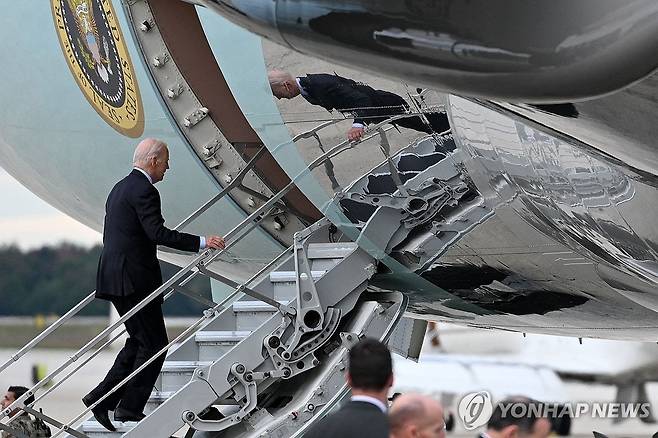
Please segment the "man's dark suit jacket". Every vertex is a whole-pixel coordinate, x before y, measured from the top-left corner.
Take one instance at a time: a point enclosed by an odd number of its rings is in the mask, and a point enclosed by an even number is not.
[[[299,78],[300,84],[306,94],[305,98],[312,104],[323,106],[327,111],[337,110],[344,113],[348,112],[354,115],[354,122],[364,125],[380,123],[392,116],[405,113],[409,107],[408,103],[400,96],[394,93],[383,90],[374,89],[369,86],[341,76],[328,74],[310,74]],[[410,116],[395,120],[392,124],[427,133],[442,132],[450,128],[448,120],[445,114],[436,112],[425,113],[432,129],[424,123],[419,116]]]
[[[351,112],[355,117],[354,122],[363,124],[378,123],[386,119],[387,114],[404,112],[408,105],[401,96],[387,91],[374,89],[369,86],[341,76],[321,73],[322,74],[309,74],[305,77],[300,77],[300,83],[305,92],[309,95],[309,102],[323,107],[329,111],[336,110],[343,112]]]
[[[308,432],[304,434],[304,438],[329,438],[333,437],[348,438],[389,438],[389,428],[388,417],[376,405],[363,401],[350,401],[338,411],[326,417],[312,427]]]
[[[171,230],[165,227],[161,211],[161,202],[159,193],[143,173],[134,169],[130,174],[116,184],[109,195],[106,204],[103,238],[104,245],[98,267],[96,286],[96,298],[111,300],[121,297],[129,297],[140,300],[162,285],[162,276],[157,257],[157,244],[185,251],[195,252],[199,250],[200,237]]]

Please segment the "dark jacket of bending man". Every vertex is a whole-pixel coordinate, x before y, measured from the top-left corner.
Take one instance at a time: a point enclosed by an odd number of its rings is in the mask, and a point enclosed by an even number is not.
[[[375,89],[369,86],[335,74],[308,74],[303,77],[294,78],[289,73],[279,70],[273,70],[268,73],[268,78],[273,95],[278,98],[291,99],[301,94],[309,103],[321,106],[330,112],[334,110],[355,115],[352,127],[348,132],[347,136],[350,141],[358,140],[363,136],[365,125],[379,123],[395,115],[403,114],[408,111],[409,105],[401,96],[388,91]],[[418,116],[403,117],[392,122],[395,126],[399,126],[430,134],[433,132],[440,133],[450,129],[446,113],[434,112],[425,113],[429,126]]]
[[[201,237],[165,228],[160,196],[154,184],[162,180],[169,167],[169,152],[166,143],[155,139],[145,139],[139,143],[135,151],[132,172],[114,186],[107,199],[103,238],[104,245],[99,263],[96,286],[96,297],[111,301],[121,317],[164,283],[157,257],[157,244],[184,251],[196,252],[207,247],[215,249],[224,249],[224,239],[218,236]],[[162,349],[168,342],[161,305],[164,299],[160,296],[148,304],[125,322],[129,337],[103,381],[82,400],[87,407],[96,402],[127,376]],[[136,376],[92,410],[95,417],[105,428],[111,431],[115,429],[110,420],[108,412],[113,410],[116,421],[140,421],[144,416],[143,411],[166,356],[162,354]]]
[[[388,393],[393,383],[392,364],[391,356],[387,347],[379,341],[369,338],[365,338],[356,344],[350,349],[348,370],[346,378],[352,394],[350,401],[334,413],[321,420],[304,434],[304,438],[323,438],[330,437],[353,438],[389,438],[389,426],[387,414],[387,407]]]

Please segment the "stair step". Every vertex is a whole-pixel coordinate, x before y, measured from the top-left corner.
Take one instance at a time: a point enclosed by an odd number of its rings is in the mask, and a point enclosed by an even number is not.
[[[250,335],[251,331],[202,331],[195,334],[195,340],[199,346],[199,361],[213,361],[221,357],[238,343]]]
[[[271,272],[269,278],[272,283],[295,283],[297,278],[296,271],[275,271]],[[321,270],[323,271],[311,271],[312,276],[314,280],[321,278],[327,271]]]
[[[160,374],[161,384],[161,392],[175,392],[187,383],[189,382],[194,372],[198,367],[210,365],[212,361],[165,361]]]
[[[122,423],[115,421],[111,421],[116,428],[116,432],[111,432],[104,428],[101,424],[94,420],[88,420],[81,423],[80,430],[90,438],[116,438],[131,430],[138,422],[130,422]]]
[[[238,313],[247,312],[268,312],[272,313],[276,311],[275,307],[262,301],[252,300],[246,300],[244,301],[238,301],[234,302],[232,306],[234,312]]]
[[[209,361],[165,361],[162,368],[162,372],[173,373],[191,373],[197,368],[201,366],[206,366],[212,363]],[[166,392],[165,390],[160,392]]]
[[[296,284],[297,276],[295,271],[276,271],[270,273],[269,280],[271,284],[273,297],[278,300],[282,300],[284,299],[289,300],[295,297],[297,293],[296,288]],[[326,272],[326,270],[311,270],[314,281],[316,281],[322,277]]]
[[[236,319],[235,327],[236,331],[252,331],[259,327],[264,322],[276,311],[275,307],[260,301],[238,301],[232,304]]]
[[[167,391],[169,392],[156,391],[154,390],[151,394],[144,410],[144,413],[147,415],[154,410],[163,403],[175,393]]]
[[[197,343],[236,343],[242,340],[248,336],[252,332],[248,331],[200,331],[195,334],[195,339]]]
[[[352,242],[343,242],[339,243],[310,243],[308,249],[308,259],[341,259],[347,256],[357,248],[357,244]]]

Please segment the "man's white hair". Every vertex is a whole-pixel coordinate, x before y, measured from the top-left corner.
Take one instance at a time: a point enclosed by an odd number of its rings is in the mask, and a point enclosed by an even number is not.
[[[293,76],[289,73],[285,71],[277,69],[274,69],[268,72],[268,77],[269,83],[271,87],[283,85],[285,83],[289,81],[294,81]]]
[[[167,144],[160,140],[152,138],[146,138],[139,143],[136,148],[134,153],[133,160],[133,165],[144,165],[148,164],[149,160],[154,157],[157,158],[161,158],[167,148]]]

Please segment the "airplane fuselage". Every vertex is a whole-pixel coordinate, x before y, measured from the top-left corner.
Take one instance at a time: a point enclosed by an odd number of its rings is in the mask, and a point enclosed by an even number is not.
[[[225,233],[292,179],[299,191],[287,198],[283,209],[224,255],[216,270],[236,280],[248,277],[291,242],[293,233],[324,214],[344,233],[381,262],[372,290],[403,290],[410,298],[408,310],[413,317],[529,332],[654,341],[658,332],[658,253],[656,154],[652,144],[656,89],[653,77],[607,97],[576,104],[561,111],[450,96],[446,107],[453,132],[398,147],[392,158],[404,178],[404,189],[397,186],[377,143],[359,145],[350,151],[349,159],[335,159],[341,167],[344,196],[338,199],[316,172],[298,177],[308,164],[308,157],[296,148],[271,96],[259,39],[200,8],[201,22],[215,21],[204,27],[208,44],[183,39],[196,35],[194,6],[180,2],[173,13],[164,2],[152,2],[153,23],[143,19],[139,5],[124,6],[119,0],[78,2],[91,5],[95,24],[86,13],[73,14],[70,2],[51,0],[52,9],[15,2],[0,16],[0,30],[2,59],[0,98],[5,104],[0,111],[0,164],[41,198],[88,226],[101,232],[105,199],[113,184],[130,171],[132,151],[139,137],[159,137],[170,145],[172,169],[159,187],[168,224],[175,225],[226,186],[260,147],[266,147],[266,165],[248,174],[248,189],[221,200],[185,229],[196,234]],[[163,259],[181,264],[190,256],[162,251]],[[643,112],[630,120],[623,119],[636,110],[641,100]],[[200,58],[217,63],[213,66],[193,63]],[[400,63],[397,74],[407,72]]]

